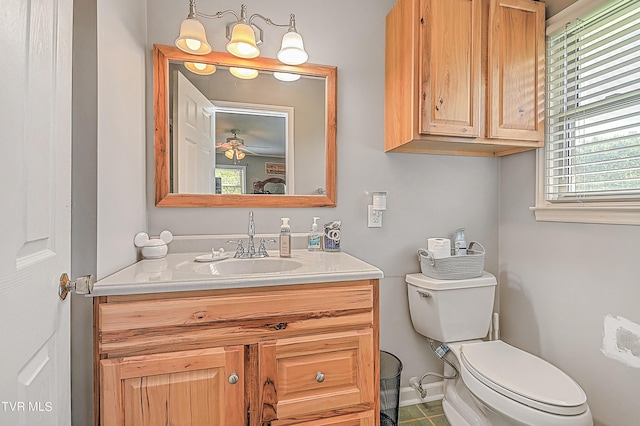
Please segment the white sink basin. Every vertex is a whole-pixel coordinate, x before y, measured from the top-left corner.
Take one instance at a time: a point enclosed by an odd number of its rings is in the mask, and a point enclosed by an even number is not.
[[[267,273],[278,273],[292,271],[304,266],[299,262],[291,259],[275,258],[259,258],[257,259],[231,259],[222,261],[196,265],[194,268],[194,272],[205,275],[249,275]]]

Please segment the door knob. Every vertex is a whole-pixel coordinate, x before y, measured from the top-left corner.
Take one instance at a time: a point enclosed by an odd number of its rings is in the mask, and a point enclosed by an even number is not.
[[[60,285],[58,289],[58,293],[61,300],[65,300],[69,292],[74,292],[77,294],[91,294],[95,283],[95,279],[93,275],[89,275],[83,276],[75,280],[71,281],[66,273],[63,273],[60,277]]]

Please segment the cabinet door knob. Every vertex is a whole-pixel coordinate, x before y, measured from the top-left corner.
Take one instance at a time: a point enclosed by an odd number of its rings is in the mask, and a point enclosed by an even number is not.
[[[272,327],[276,330],[283,330],[287,328],[287,323],[285,322],[281,322],[276,324]]]
[[[316,375],[316,380],[319,384],[320,383],[324,382],[325,378],[325,375],[321,372],[317,372]]]
[[[237,383],[239,379],[238,374],[234,372],[229,376],[228,381],[232,385]]]

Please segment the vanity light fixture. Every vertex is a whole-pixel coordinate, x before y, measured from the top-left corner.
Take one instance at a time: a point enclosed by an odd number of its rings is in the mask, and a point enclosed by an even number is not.
[[[184,66],[190,71],[196,74],[203,75],[210,75],[216,72],[216,66],[212,64],[201,63],[197,62],[184,62]]]
[[[277,54],[277,58],[282,62],[289,65],[300,65],[308,60],[308,55],[304,48],[303,41],[295,26],[295,15],[291,14],[289,24],[276,24],[270,19],[260,14],[253,14],[247,18],[247,6],[242,3],[239,17],[233,10],[221,11],[211,15],[201,13],[196,10],[195,0],[189,0],[189,13],[187,17],[182,23],[180,29],[180,34],[175,43],[178,48],[187,53],[198,55],[204,55],[211,52],[211,47],[207,41],[205,29],[198,17],[210,19],[221,18],[229,13],[235,16],[236,21],[227,25],[227,50],[233,55],[241,58],[250,59],[259,56],[260,52],[258,47],[262,42],[263,30],[252,22],[258,17],[269,25],[289,28],[282,39],[281,48]]]
[[[274,71],[273,76],[277,79],[284,82],[291,82],[299,80],[302,76],[299,74],[289,73],[279,72],[275,72]]]
[[[248,68],[234,67],[230,67],[229,72],[233,75],[238,78],[245,79],[252,79],[256,78],[259,74],[258,70]]]

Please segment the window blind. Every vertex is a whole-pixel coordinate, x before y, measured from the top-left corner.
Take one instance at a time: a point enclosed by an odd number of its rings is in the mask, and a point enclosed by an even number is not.
[[[563,29],[547,37],[547,79],[545,165],[545,199],[550,202],[602,201],[640,199],[640,2],[636,0],[615,0],[591,15],[567,24]]]

